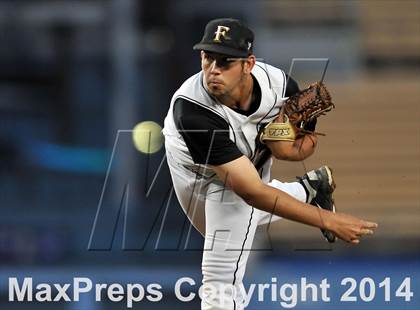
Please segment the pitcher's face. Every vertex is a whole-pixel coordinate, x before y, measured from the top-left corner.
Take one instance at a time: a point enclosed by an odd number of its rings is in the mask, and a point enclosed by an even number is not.
[[[215,97],[226,96],[230,95],[236,87],[241,87],[243,81],[246,75],[244,68],[244,64],[242,59],[235,58],[225,55],[209,52],[201,51],[201,64],[204,75],[204,81],[210,93]]]

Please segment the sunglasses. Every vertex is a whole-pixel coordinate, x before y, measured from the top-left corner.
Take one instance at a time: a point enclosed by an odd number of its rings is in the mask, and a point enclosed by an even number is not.
[[[211,64],[215,61],[216,61],[216,65],[217,67],[225,69],[230,67],[233,63],[243,58],[235,58],[235,57],[218,54],[216,53],[204,52],[204,59],[207,64]]]

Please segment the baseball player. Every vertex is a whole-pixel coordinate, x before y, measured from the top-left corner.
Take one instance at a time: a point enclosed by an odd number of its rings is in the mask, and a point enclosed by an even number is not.
[[[248,258],[257,226],[276,220],[282,217],[320,228],[328,242],[334,242],[337,237],[349,243],[358,244],[362,235],[371,235],[378,224],[359,219],[355,217],[335,212],[332,196],[335,186],[331,171],[327,166],[308,172],[295,182],[287,183],[270,179],[271,158],[262,163],[257,170],[254,164],[257,154],[257,136],[264,125],[276,119],[286,98],[299,91],[297,83],[278,68],[257,61],[253,52],[254,33],[239,20],[228,18],[211,20],[206,26],[202,40],[193,47],[200,52],[202,70],[185,81],[173,96],[164,125],[165,145],[168,163],[175,191],[180,204],[193,225],[205,238],[202,263],[203,286],[202,309],[211,310],[229,309],[239,310],[245,308],[241,288]],[[313,155],[317,142],[317,135],[309,134],[297,138],[293,141],[267,141],[266,145],[274,157],[281,160],[298,161]]]

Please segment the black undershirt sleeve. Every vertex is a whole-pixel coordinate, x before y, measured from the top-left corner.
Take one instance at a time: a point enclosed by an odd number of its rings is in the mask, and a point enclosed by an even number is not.
[[[174,104],[173,114],[175,123],[186,144],[195,163],[200,164],[221,165],[236,159],[243,155],[239,150],[236,145],[229,137],[229,125],[223,118],[203,107],[182,98],[178,98]]]

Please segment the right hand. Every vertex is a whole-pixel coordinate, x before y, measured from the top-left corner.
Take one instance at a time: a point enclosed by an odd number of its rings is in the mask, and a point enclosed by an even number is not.
[[[337,237],[347,242],[354,244],[359,244],[361,237],[368,235],[373,235],[374,231],[378,226],[378,224],[373,222],[363,220],[353,216],[347,214],[339,213],[335,213],[331,218],[328,225],[328,230],[332,231]]]

